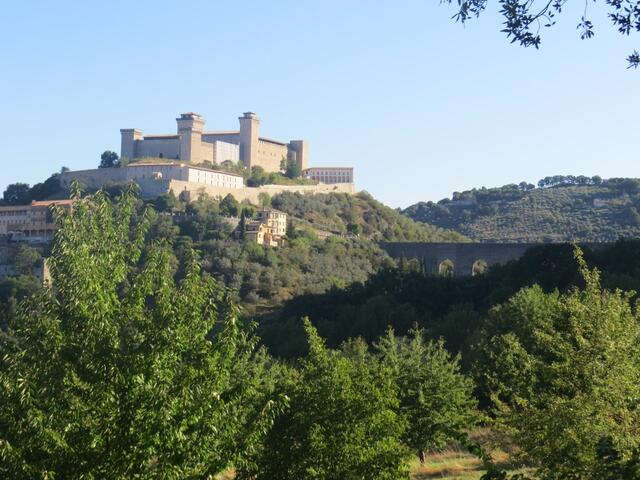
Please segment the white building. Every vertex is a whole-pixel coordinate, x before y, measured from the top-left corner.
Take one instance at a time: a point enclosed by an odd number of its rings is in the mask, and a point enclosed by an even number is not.
[[[178,163],[139,163],[120,167],[65,172],[61,178],[61,185],[66,188],[74,181],[80,182],[85,188],[98,189],[109,184],[116,184],[137,183],[142,188],[143,197],[151,197],[166,193],[166,187],[169,182],[174,181],[190,182],[191,184],[229,189],[242,189],[244,185],[243,177],[237,174]]]
[[[313,168],[308,168],[302,171],[302,177],[314,180],[326,184],[349,183],[353,183],[354,176],[352,167],[311,167]]]

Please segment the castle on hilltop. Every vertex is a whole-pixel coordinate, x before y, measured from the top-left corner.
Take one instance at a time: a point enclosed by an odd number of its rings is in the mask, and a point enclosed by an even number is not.
[[[204,131],[205,120],[200,114],[189,112],[180,115],[177,119],[177,134],[161,135],[144,135],[141,129],[121,129],[121,157],[131,160],[147,157],[171,159],[197,164],[207,162],[219,164],[227,160],[234,162],[241,161],[247,167],[259,166],[268,172],[280,172],[282,160],[297,163],[301,170],[306,170],[308,161],[307,144],[306,140],[291,140],[285,143],[259,136],[260,120],[254,112],[245,112],[239,119],[239,131],[220,131],[214,132]]]
[[[239,201],[259,202],[259,195],[264,193],[270,196],[286,191],[312,194],[334,192],[355,193],[353,167],[308,167],[308,146],[306,140],[291,140],[287,143],[269,139],[259,136],[260,119],[253,113],[248,111],[239,118],[241,128],[237,131],[213,132],[204,131],[205,119],[197,113],[189,112],[180,115],[177,119],[177,134],[161,135],[144,135],[140,129],[121,129],[121,158],[129,160],[111,168],[98,168],[64,172],[60,179],[61,185],[67,189],[74,180],[90,191],[109,185],[136,183],[139,187],[141,198],[150,199],[166,194],[172,193],[187,201],[206,195],[213,197],[223,197],[229,194]],[[254,187],[245,186],[244,175],[219,168],[224,161],[241,162],[247,169],[258,166],[270,173],[283,171],[283,159],[288,165],[297,164],[302,178],[307,181],[284,185],[277,184]]]

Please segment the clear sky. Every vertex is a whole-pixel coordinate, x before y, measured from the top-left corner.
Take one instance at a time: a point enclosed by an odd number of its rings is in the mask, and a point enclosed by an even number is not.
[[[203,114],[210,130],[237,129],[237,115],[250,110],[260,115],[262,135],[283,140],[302,138],[309,140],[311,165],[355,166],[357,185],[393,207],[409,205],[420,200],[436,200],[468,188],[536,180],[548,175],[562,174],[640,177],[640,71],[626,70],[625,57],[640,45],[640,38],[623,38],[609,26],[601,2],[589,6],[597,29],[595,38],[581,42],[576,27],[585,3],[571,2],[555,28],[546,32],[540,51],[510,45],[502,33],[494,1],[484,16],[464,26],[451,21],[452,8],[435,0],[251,1],[54,1],[5,2],[0,17],[0,188],[17,181],[36,183],[64,166],[74,169],[93,168],[104,150],[119,151],[119,128],[136,127],[147,133],[174,133],[176,115],[189,110]]]

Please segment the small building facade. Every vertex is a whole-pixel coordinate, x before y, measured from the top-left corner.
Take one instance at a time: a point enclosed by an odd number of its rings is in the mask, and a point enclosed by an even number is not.
[[[302,177],[314,180],[322,183],[329,184],[352,183],[354,182],[354,175],[352,167],[313,167],[302,170]]]
[[[287,214],[275,209],[264,209],[256,213],[256,219],[260,222],[264,223],[270,227],[271,227],[273,235],[278,236],[285,236],[287,231]]]
[[[163,194],[168,192],[167,185],[172,181],[188,182],[194,186],[213,187],[232,190],[244,188],[244,180],[242,176],[237,174],[177,163],[138,163],[120,167],[65,172],[61,177],[61,185],[67,189],[73,181],[78,181],[85,187],[91,189],[97,189],[109,184],[119,184],[136,183],[141,186],[143,197],[149,198]]]
[[[73,202],[72,200],[53,200],[51,201],[34,201],[29,205],[7,206],[0,207],[0,235],[8,236],[14,241],[25,241],[31,243],[45,243],[50,242],[53,238],[57,229],[57,225],[53,213],[52,206],[60,206],[64,208],[70,208]]]
[[[260,245],[266,245],[275,247],[284,245],[284,239],[287,229],[287,217],[286,213],[273,209],[265,209],[256,213],[256,220],[251,220],[245,223],[244,236],[245,240],[256,243]]]

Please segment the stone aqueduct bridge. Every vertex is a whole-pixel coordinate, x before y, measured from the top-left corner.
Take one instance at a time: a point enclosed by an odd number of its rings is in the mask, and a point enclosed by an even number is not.
[[[494,265],[503,264],[521,257],[529,248],[552,245],[547,243],[425,243],[399,242],[395,243],[381,243],[381,247],[393,258],[419,259],[428,273],[448,273],[457,276],[472,275]],[[601,243],[580,243],[581,246],[593,249],[601,248],[611,244]]]

